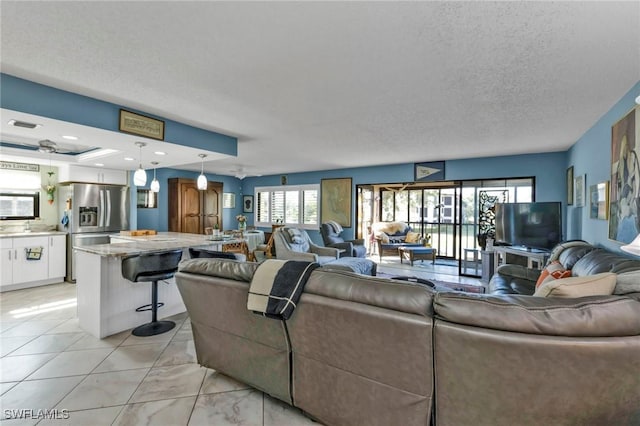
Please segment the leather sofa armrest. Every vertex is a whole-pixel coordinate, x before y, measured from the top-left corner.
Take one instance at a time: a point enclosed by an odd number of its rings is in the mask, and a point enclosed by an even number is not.
[[[594,296],[578,298],[549,298],[514,295],[498,296],[456,292],[442,292],[435,295],[434,309],[437,316],[445,321],[476,327],[529,334],[576,337],[616,337],[640,335],[640,302],[629,297],[619,296]]]
[[[495,273],[500,275],[514,278],[518,278],[531,281],[535,283],[540,275],[541,270],[529,268],[525,267],[521,265],[509,264],[505,264],[500,266],[496,269]]]

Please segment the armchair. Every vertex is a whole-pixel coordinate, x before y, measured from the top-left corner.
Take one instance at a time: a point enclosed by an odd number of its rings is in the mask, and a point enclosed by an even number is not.
[[[321,224],[320,231],[325,246],[345,250],[341,255],[341,257],[365,257],[367,249],[364,245],[364,239],[348,240],[344,240],[340,235],[343,230],[342,226],[336,222],[330,220],[329,222]]]
[[[315,244],[311,241],[306,231],[298,228],[283,227],[275,230],[273,234],[276,252],[276,256],[278,259],[307,261],[316,262],[322,265],[338,259],[339,257],[339,249],[330,247],[322,247]]]

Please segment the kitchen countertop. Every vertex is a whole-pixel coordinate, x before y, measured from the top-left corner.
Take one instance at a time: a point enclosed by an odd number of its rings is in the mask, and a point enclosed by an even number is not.
[[[9,238],[32,237],[42,236],[59,235],[66,235],[66,232],[60,231],[33,231],[29,232],[11,231],[0,231],[0,238]]]
[[[103,244],[84,246],[74,246],[75,250],[86,252],[106,257],[118,257],[177,249],[182,249],[221,243],[222,241],[213,240],[210,235],[195,234],[171,232],[160,232],[156,235],[135,236],[121,235],[113,235],[113,237],[122,240],[127,240],[127,242],[119,242],[108,244]]]

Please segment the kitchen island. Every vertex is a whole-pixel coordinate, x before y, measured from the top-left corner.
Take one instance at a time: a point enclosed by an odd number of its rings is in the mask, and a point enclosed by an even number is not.
[[[150,311],[136,312],[136,308],[151,303],[151,283],[147,282],[134,283],[122,277],[121,269],[122,259],[129,256],[147,253],[154,253],[177,249],[183,249],[183,260],[189,257],[188,248],[197,247],[217,250],[221,249],[222,242],[212,240],[210,235],[190,234],[171,232],[161,232],[156,235],[134,236],[115,235],[113,239],[114,243],[74,247],[77,261],[77,296],[79,327],[96,337],[103,338],[122,331],[130,329],[150,321],[151,315]],[[158,301],[165,303],[158,311],[158,318],[163,318],[180,313],[186,310],[173,278],[158,284]]]

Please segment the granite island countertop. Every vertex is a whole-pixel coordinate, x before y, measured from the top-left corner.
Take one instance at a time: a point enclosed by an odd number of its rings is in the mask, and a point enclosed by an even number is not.
[[[117,242],[109,244],[101,244],[85,246],[74,246],[75,250],[86,252],[107,257],[119,257],[177,249],[182,249],[223,243],[219,240],[213,240],[211,235],[170,232],[160,232],[156,235],[132,236],[114,234],[113,238],[120,240],[126,240],[126,242]]]

